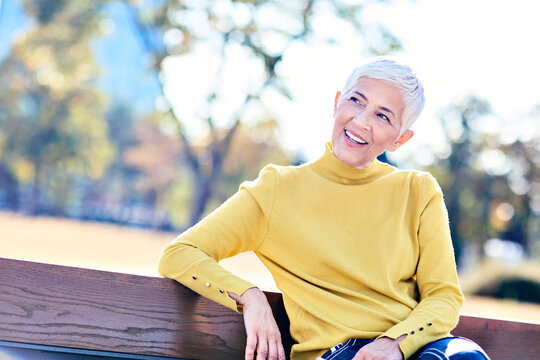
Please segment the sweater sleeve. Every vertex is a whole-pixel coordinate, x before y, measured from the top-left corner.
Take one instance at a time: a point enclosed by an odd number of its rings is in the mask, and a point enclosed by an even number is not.
[[[181,234],[171,243],[165,247],[161,255],[158,268],[160,274],[165,277],[174,279],[198,293],[238,312],[236,302],[228,296],[228,292],[242,294],[254,285],[238,277],[221,267],[217,261],[230,257],[242,252],[256,249],[262,241],[265,235],[269,217],[271,212],[275,190],[275,180],[273,172],[266,168],[261,171],[256,181],[242,183],[239,191],[214,211],[198,223]]]
[[[405,320],[395,325],[382,335],[395,339],[402,335],[407,334],[406,338],[399,343],[400,347],[406,359],[423,346],[428,343],[440,338],[448,336],[451,330],[457,325],[459,314],[463,301],[463,296],[460,290],[449,227],[448,216],[441,189],[434,178],[430,174],[422,176],[422,184],[420,195],[420,205],[423,209],[420,214],[419,228],[417,233],[420,252],[416,275],[416,279],[420,297],[420,301],[416,307]]]

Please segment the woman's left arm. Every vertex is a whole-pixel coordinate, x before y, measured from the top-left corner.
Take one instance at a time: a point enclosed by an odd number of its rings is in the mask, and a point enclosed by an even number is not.
[[[441,189],[435,179],[429,173],[420,177],[420,213],[418,231],[419,257],[416,274],[416,280],[420,296],[420,301],[416,307],[405,320],[395,325],[380,336],[395,339],[407,335],[399,344],[405,358],[407,358],[424,345],[437,339],[448,336],[450,332],[457,324],[461,307],[463,303],[463,295],[460,289],[449,227],[448,214],[445,206]]]

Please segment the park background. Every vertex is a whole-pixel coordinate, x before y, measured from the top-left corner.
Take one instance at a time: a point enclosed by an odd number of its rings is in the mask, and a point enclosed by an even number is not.
[[[449,213],[460,276],[467,298],[463,312],[540,322],[540,69],[540,53],[536,37],[540,30],[536,17],[540,6],[533,1],[352,0],[252,1],[209,0],[167,1],[0,0],[0,256],[5,257],[155,276],[158,255],[165,244],[232,195],[244,179],[254,179],[265,163],[299,164],[319,157],[331,132],[333,100],[352,68],[373,55],[391,55],[411,65],[426,86],[427,106],[414,128],[415,138],[396,153],[382,155],[382,159],[398,166],[431,171],[442,186]],[[224,266],[270,291],[276,288],[266,270],[248,253],[223,262]]]

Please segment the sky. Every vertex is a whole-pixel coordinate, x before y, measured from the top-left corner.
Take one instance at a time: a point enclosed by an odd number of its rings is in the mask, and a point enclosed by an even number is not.
[[[139,40],[136,36],[132,21],[128,17],[124,4],[116,2],[112,2],[106,6],[111,18],[101,22],[100,26],[104,36],[94,38],[91,45],[93,47],[96,60],[100,66],[101,74],[98,80],[99,87],[106,92],[114,96],[115,101],[131,105],[134,111],[144,112],[154,107],[155,95],[159,90],[154,73],[148,71],[145,63],[146,59]],[[31,19],[25,15],[23,4],[23,0],[0,0],[0,60],[9,53],[13,38],[33,25]]]
[[[424,84],[427,100],[424,112],[414,126],[415,138],[398,151],[405,157],[418,155],[419,146],[436,151],[443,141],[442,131],[438,125],[438,115],[445,106],[460,99],[469,94],[474,94],[488,100],[497,114],[504,119],[505,125],[495,124],[502,131],[508,128],[508,122],[512,127],[536,105],[540,103],[540,43],[537,38],[540,33],[540,22],[536,20],[540,11],[540,2],[527,0],[508,1],[468,0],[419,0],[415,1],[396,1],[391,5],[383,5],[367,8],[364,17],[365,21],[383,24],[401,41],[405,51],[394,55],[399,60],[411,66]],[[331,130],[331,108],[334,94],[343,84],[352,68],[364,61],[364,57],[358,54],[355,42],[360,40],[351,37],[351,43],[338,46],[298,50],[308,53],[310,61],[295,64],[296,75],[307,76],[299,83],[307,85],[298,89],[298,108],[290,117],[304,120],[300,122],[284,121],[284,134],[307,133],[301,128],[309,128],[310,138],[302,144],[304,150],[311,157],[320,151],[320,143],[329,137]],[[523,137],[532,134],[530,120]],[[324,87],[324,91],[312,91],[318,84]],[[317,81],[308,80],[313,74],[317,74]],[[298,145],[286,135],[293,147]],[[538,119],[536,121],[536,134],[538,134]]]
[[[0,0],[0,59],[7,55],[11,47],[11,40],[15,30],[26,26],[25,22],[22,19],[23,10],[22,9],[18,2],[11,2],[3,0]]]
[[[392,156],[402,165],[427,165],[434,159],[434,153],[445,151],[444,135],[439,125],[439,116],[444,107],[469,95],[476,95],[490,102],[497,118],[485,124],[486,132],[507,132],[507,138],[527,140],[531,135],[539,133],[538,120],[526,116],[540,101],[540,47],[537,37],[540,32],[540,23],[536,18],[540,11],[540,2],[528,0],[503,1],[472,0],[397,0],[389,3],[366,6],[363,16],[365,25],[379,24],[390,30],[402,43],[404,51],[392,55],[398,60],[411,66],[424,84],[427,100],[425,110],[413,128],[416,136]],[[269,94],[267,103],[276,117],[280,119],[279,137],[286,148],[293,153],[299,153],[307,160],[317,157],[323,151],[324,143],[330,140],[334,97],[344,84],[350,72],[369,57],[365,50],[364,39],[328,16],[322,11],[314,29],[315,34],[338,39],[335,43],[316,42],[308,44],[298,43],[289,47],[277,69],[294,96],[293,103]],[[212,82],[213,71],[218,65],[204,44],[194,53],[180,59],[171,59],[165,68],[167,93],[183,119],[191,119],[200,107]],[[227,102],[231,104],[236,101],[233,94],[258,74],[256,65],[238,60],[238,67],[232,70],[234,80],[226,88],[230,95]],[[183,79],[187,87],[174,79]],[[514,126],[519,120],[522,126]]]
[[[373,10],[373,18],[385,23],[401,39],[406,50],[402,56],[403,60],[414,67],[426,87],[427,101],[425,112],[416,128],[421,141],[435,148],[437,139],[427,129],[442,107],[468,94],[475,94],[489,101],[494,111],[504,120],[504,124],[496,123],[492,126],[501,127],[499,131],[514,132],[513,136],[527,141],[534,134],[539,135],[540,120],[527,118],[526,114],[540,103],[540,43],[538,39],[540,28],[538,17],[540,13],[540,2],[528,0],[504,1],[476,0],[472,1],[462,0],[445,1],[437,0],[419,0],[414,2],[398,1],[395,6]],[[487,129],[493,132],[497,129]]]
[[[529,0],[396,0],[383,4],[372,3],[364,9],[363,22],[367,25],[380,24],[390,30],[402,43],[404,50],[392,56],[411,66],[425,86],[427,102],[424,112],[413,127],[416,136],[394,154],[394,158],[406,164],[413,157],[417,163],[428,164],[434,153],[444,148],[444,136],[438,122],[438,116],[444,107],[470,94],[484,98],[490,102],[498,118],[486,126],[488,131],[506,133],[510,139],[531,136],[539,133],[539,121],[526,116],[540,101],[540,46],[537,37],[540,32],[540,22],[536,20],[540,11],[540,2]],[[280,120],[279,138],[286,149],[308,160],[322,153],[325,141],[330,140],[334,95],[342,86],[353,68],[367,59],[363,38],[329,17],[323,10],[318,16],[314,30],[316,34],[339,39],[334,43],[316,42],[309,45],[298,43],[289,47],[278,70],[294,97],[293,103],[270,93],[265,100],[273,114]],[[154,79],[150,74],[136,79],[132,75],[144,70],[144,58],[140,45],[131,33],[133,29],[121,6],[112,4],[109,10],[113,20],[102,23],[109,29],[109,36],[95,41],[96,57],[104,68],[104,80],[100,81],[104,89],[136,107],[153,105],[154,98],[145,95],[158,91]],[[177,111],[189,126],[196,123],[195,118],[201,115],[205,96],[211,87],[213,74],[210,70],[219,66],[203,45],[196,52],[180,59],[171,59],[165,67],[165,80],[168,96]],[[214,114],[218,120],[228,104],[238,102],[250,79],[258,76],[257,65],[244,60],[232,50],[233,56],[238,56],[237,66],[230,69],[225,89],[228,96]],[[14,6],[17,2],[3,1],[4,15],[0,20],[0,58],[8,50],[9,30],[18,26],[21,10]],[[216,4],[228,2],[216,0]]]

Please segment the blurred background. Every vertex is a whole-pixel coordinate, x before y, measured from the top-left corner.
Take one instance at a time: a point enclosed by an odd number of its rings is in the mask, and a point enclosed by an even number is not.
[[[333,99],[353,68],[373,55],[390,55],[410,65],[426,85],[427,107],[414,127],[415,138],[397,152],[381,158],[400,167],[428,170],[438,179],[445,195],[461,281],[467,296],[464,312],[540,322],[540,71],[539,24],[536,18],[540,7],[535,1],[354,0],[191,0],[179,1],[157,0],[92,1],[76,0],[0,0],[0,241],[0,256],[155,276],[157,260],[163,246],[234,193],[243,180],[255,178],[265,163],[299,164],[319,157],[331,135]],[[268,290],[275,290],[271,277],[250,253],[223,262],[224,266]]]

